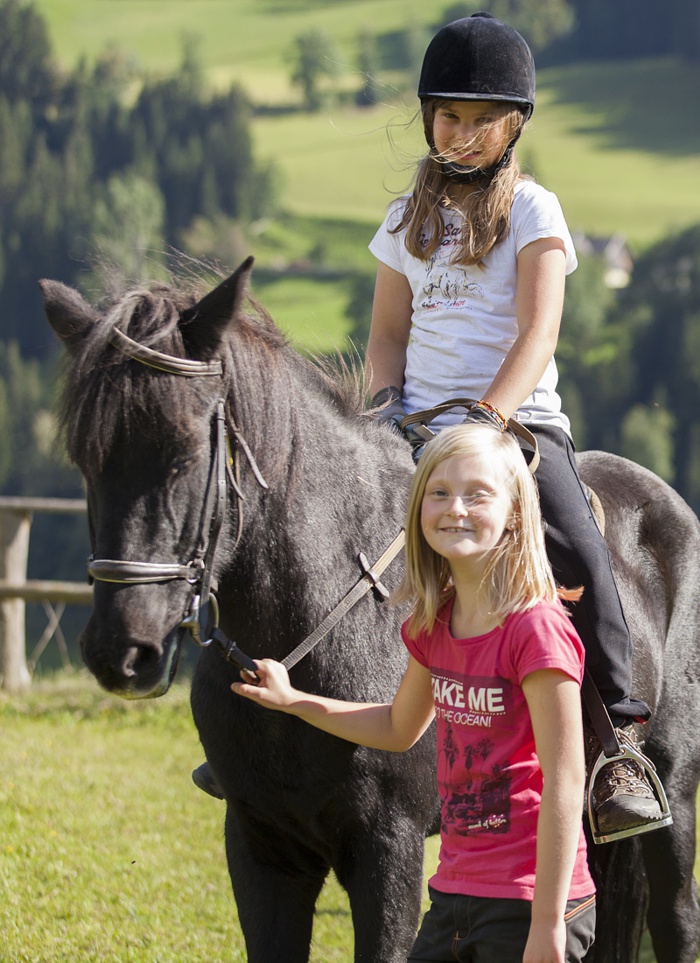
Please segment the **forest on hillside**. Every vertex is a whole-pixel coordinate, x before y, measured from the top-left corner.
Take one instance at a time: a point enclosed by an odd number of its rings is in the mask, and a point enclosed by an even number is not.
[[[43,314],[36,280],[49,276],[79,287],[94,301],[115,285],[165,275],[179,263],[176,251],[193,260],[203,256],[200,239],[229,229],[244,236],[254,222],[283,213],[283,199],[273,166],[259,164],[254,155],[250,126],[259,106],[238,86],[212,92],[205,82],[196,44],[184,44],[181,67],[170,77],[139,75],[128,57],[113,47],[69,72],[57,66],[46,24],[34,5],[17,0],[1,0],[0,17],[0,493],[79,496],[82,482],[56,446],[52,416],[58,349]],[[599,447],[625,454],[658,472],[700,511],[700,224],[655,244],[637,261],[628,287],[618,290],[606,287],[602,260],[585,256],[571,281],[559,357],[563,398],[576,426],[579,448]],[[492,0],[487,9],[524,32],[542,64],[658,56],[676,56],[700,67],[700,3],[692,0]],[[408,85],[419,53],[409,28],[381,35],[366,34],[359,48],[362,86],[352,93],[358,105],[372,103],[375,76],[387,69],[405,69]],[[324,63],[323,38],[289,38],[296,57],[290,79],[304,91],[304,109],[312,110]],[[360,272],[349,277],[348,315],[356,345],[366,338],[373,280]],[[82,563],[82,547],[59,527],[47,529],[37,553],[52,543],[53,564],[60,561],[67,575]],[[434,26],[482,8],[480,3],[446,4]]]

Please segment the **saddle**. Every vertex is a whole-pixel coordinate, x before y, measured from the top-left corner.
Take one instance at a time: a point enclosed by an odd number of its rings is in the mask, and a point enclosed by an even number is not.
[[[400,429],[405,432],[407,428],[423,442],[428,442],[437,435],[429,426],[430,422],[439,415],[455,408],[464,408],[467,412],[478,403],[474,399],[464,398],[454,398],[441,403],[433,408],[418,411],[404,417],[400,423]],[[507,430],[516,436],[526,458],[530,472],[534,474],[539,463],[539,452],[536,437],[523,425],[512,418],[507,421]]]

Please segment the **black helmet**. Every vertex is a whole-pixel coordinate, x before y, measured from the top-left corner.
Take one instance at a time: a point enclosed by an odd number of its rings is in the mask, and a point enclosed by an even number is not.
[[[527,120],[534,108],[535,92],[535,69],[532,54],[526,42],[516,30],[485,12],[478,12],[467,18],[454,21],[438,31],[427,48],[422,67],[418,90],[419,98],[442,98],[450,100],[483,100],[512,102],[521,106]]]

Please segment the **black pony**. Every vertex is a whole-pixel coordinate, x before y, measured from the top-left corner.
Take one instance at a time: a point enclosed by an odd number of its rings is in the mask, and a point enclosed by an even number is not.
[[[87,484],[96,579],[93,613],[81,639],[85,661],[104,688],[132,699],[165,693],[176,671],[179,647],[187,627],[209,635],[216,608],[207,598],[209,574],[218,585],[220,635],[254,657],[284,658],[317,627],[362,576],[358,554],[375,563],[401,529],[412,464],[407,445],[364,415],[361,385],[339,387],[341,379],[293,351],[263,311],[242,312],[249,262],[202,300],[168,288],[131,292],[100,314],[60,282],[41,282],[49,321],[69,351],[61,412],[70,456],[79,465]],[[307,961],[316,899],[330,868],[348,892],[355,930],[355,960],[376,963],[404,961],[418,923],[424,836],[433,829],[437,810],[432,733],[403,755],[366,750],[320,732],[289,716],[267,712],[229,693],[238,670],[212,645],[201,652],[192,685],[192,710],[205,752],[226,795],[226,852],[250,963]],[[635,642],[635,692],[656,708],[646,748],[659,769],[675,819],[672,826],[641,837],[595,848],[591,855],[601,892],[596,962],[633,963],[646,914],[659,963],[691,963],[697,956],[700,924],[692,875],[695,845],[695,796],[700,774],[700,699],[699,620],[700,530],[695,516],[672,490],[649,472],[614,456],[591,452],[581,458],[582,473],[603,501],[616,571]],[[353,700],[391,700],[407,660],[397,630],[404,614],[368,593],[292,671],[293,683],[303,689]],[[381,578],[391,590],[402,572],[397,559]],[[221,456],[224,424],[231,449]],[[228,484],[227,510],[219,511]]]

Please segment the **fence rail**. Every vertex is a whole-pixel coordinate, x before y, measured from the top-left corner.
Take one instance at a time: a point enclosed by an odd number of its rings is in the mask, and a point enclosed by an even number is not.
[[[13,692],[22,691],[30,685],[32,671],[39,657],[51,639],[56,638],[64,663],[68,660],[67,647],[60,628],[60,619],[67,604],[92,605],[92,590],[86,583],[55,580],[27,580],[27,564],[32,516],[38,513],[86,514],[87,508],[86,501],[82,499],[0,496],[0,688]],[[47,616],[47,627],[28,660],[26,653],[26,603],[41,603]]]
[[[0,600],[18,598],[30,603],[46,601],[53,604],[61,602],[78,605],[92,605],[93,591],[90,585],[70,581],[28,580],[20,584],[0,579]]]

